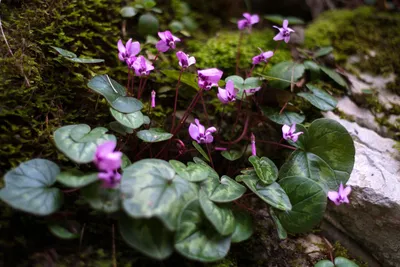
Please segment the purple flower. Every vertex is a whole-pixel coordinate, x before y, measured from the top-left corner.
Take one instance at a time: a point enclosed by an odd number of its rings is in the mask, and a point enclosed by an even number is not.
[[[169,31],[164,31],[166,32],[158,32],[158,36],[159,36],[161,40],[157,42],[156,46],[157,50],[161,52],[165,52],[169,50],[170,49],[175,49],[176,45],[175,42],[180,42],[181,40],[175,36]]]
[[[103,182],[102,186],[105,188],[113,188],[117,185],[118,185],[121,179],[121,174],[116,170],[106,170],[108,171],[100,172],[98,174],[98,178],[103,181]]]
[[[345,188],[343,188],[343,184],[341,182],[339,188],[338,192],[334,191],[329,191],[328,194],[328,198],[338,206],[339,205],[343,203],[349,203],[348,195],[351,193],[351,188],[352,187],[348,186]]]
[[[251,15],[248,13],[244,13],[243,16],[245,19],[240,20],[237,22],[239,30],[242,30],[246,28],[251,29],[252,25],[258,23],[259,21],[259,16],[257,15]]]
[[[218,92],[217,96],[219,99],[223,104],[227,104],[230,102],[234,102],[236,97],[237,92],[234,87],[234,82],[231,80],[229,80],[226,84],[226,89],[220,88],[218,88]]]
[[[293,140],[291,141],[296,142],[298,139],[299,135],[303,134],[303,132],[301,132],[295,133],[296,128],[296,124],[293,124],[291,127],[287,125],[283,125],[282,129],[283,137],[286,140]]]
[[[146,76],[150,74],[150,71],[154,69],[154,66],[142,56],[140,56],[133,62],[132,66],[135,70],[136,75],[139,76]]]
[[[126,43],[125,47],[122,42],[122,40],[119,40],[117,44],[118,48],[119,51],[118,56],[121,61],[126,61],[131,57],[135,57],[140,51],[140,43],[138,42],[132,42],[132,39],[129,39]]]
[[[248,95],[253,94],[257,92],[262,88],[260,87],[255,87],[257,88],[246,89],[244,90]]]
[[[290,39],[290,34],[295,31],[294,30],[288,27],[288,20],[284,20],[283,23],[282,28],[280,28],[277,26],[273,26],[273,27],[278,29],[279,31],[279,32],[273,39],[273,40],[277,41],[284,40],[286,44],[287,43],[288,43]]]
[[[264,52],[260,49],[261,50],[261,54],[258,55],[252,58],[253,63],[254,65],[258,64],[262,62],[267,62],[269,58],[270,58],[275,54],[271,51]]]
[[[251,133],[251,141],[252,155],[255,156],[256,156],[256,146],[255,137],[253,133]]]
[[[196,63],[196,59],[192,56],[191,58],[190,56],[181,51],[178,51],[176,54],[177,57],[179,61],[179,65],[184,69],[185,69],[192,65]]]
[[[199,70],[198,73],[198,84],[200,88],[205,90],[209,90],[214,86],[218,86],[218,83],[221,78],[223,73],[221,70],[214,68],[209,68],[211,69]]]
[[[121,156],[122,158],[122,153],[118,151],[116,153],[114,150],[116,147],[116,142],[112,141],[108,141],[98,146],[95,155],[94,162],[98,169],[102,171],[107,171],[119,169],[122,163]]]
[[[152,89],[151,96],[151,108],[155,108],[156,104],[155,97],[156,99],[156,92],[153,90]]]
[[[211,127],[206,130],[204,126],[200,124],[199,120],[197,119],[195,119],[195,124],[191,123],[189,127],[189,133],[192,138],[193,139],[200,144],[203,143],[211,143],[213,142],[213,138],[212,133],[216,132],[216,128],[215,127]]]

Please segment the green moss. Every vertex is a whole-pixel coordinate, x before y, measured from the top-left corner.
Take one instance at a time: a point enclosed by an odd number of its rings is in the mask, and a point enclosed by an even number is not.
[[[192,53],[196,58],[196,64],[198,68],[210,68],[214,67],[219,68],[227,72],[226,75],[234,74],[235,70],[238,43],[240,35],[239,30],[234,32],[220,32],[214,37],[207,40],[198,39],[188,41],[188,51],[193,51]],[[250,34],[244,34],[240,51],[240,60],[239,67],[243,69],[250,69],[251,67],[252,57],[260,53],[259,48],[263,49],[265,51],[274,49],[277,43],[271,39],[274,37],[274,32],[270,30],[264,30],[262,31],[254,31]],[[279,62],[291,59],[290,53],[285,45],[282,45],[272,58],[269,67]],[[261,71],[262,66],[255,70],[254,72]]]
[[[397,33],[400,26],[400,14],[394,13],[381,12],[369,7],[363,7],[355,10],[336,10],[325,12],[314,22],[307,27],[305,34],[305,46],[308,48],[313,48],[317,46],[327,46],[331,45],[335,48],[334,52],[336,59],[340,62],[344,62],[351,55],[360,55],[360,61],[354,65],[361,70],[382,75],[391,73],[395,73],[399,78],[400,70],[400,41],[400,37]],[[400,79],[396,79],[396,84],[398,89],[400,83]],[[375,52],[376,56],[371,56],[371,51]]]
[[[92,126],[98,125],[100,121],[108,121],[109,114],[106,110],[106,105],[99,104],[96,111],[95,106],[97,96],[88,90],[86,84],[89,78],[95,73],[107,72],[115,78],[121,77],[122,71],[115,54],[109,52],[115,50],[115,45],[119,37],[119,14],[120,0],[81,0],[61,1],[30,0],[21,2],[21,6],[5,5],[0,6],[6,36],[14,53],[14,57],[4,53],[0,60],[0,118],[2,122],[0,128],[0,138],[3,144],[0,148],[0,170],[6,170],[33,157],[40,157],[52,159],[63,159],[63,155],[58,155],[51,141],[51,134],[58,127],[62,125],[85,122]],[[105,58],[107,66],[114,68],[109,70],[102,64],[90,65],[74,64],[59,57],[49,46],[61,47],[84,56]],[[4,42],[0,42],[0,51],[7,51]],[[24,85],[24,73],[30,83],[30,87]]]
[[[349,259],[353,261],[360,267],[368,267],[368,264],[359,259],[355,259],[349,255],[348,250],[344,247],[338,242],[335,242],[333,246],[333,249],[335,257],[343,257]]]
[[[208,264],[205,266],[210,267],[236,267],[238,266],[235,258],[232,257],[232,255],[228,255],[227,257],[222,260],[215,263]]]

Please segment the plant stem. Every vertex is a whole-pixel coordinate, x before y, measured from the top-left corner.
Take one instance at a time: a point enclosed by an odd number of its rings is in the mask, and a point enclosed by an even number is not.
[[[221,117],[220,119],[219,126],[217,134],[218,137],[220,135],[220,131],[222,127],[222,123],[224,115],[226,105],[224,105],[222,111]]]
[[[240,34],[238,43],[238,47],[236,59],[236,74],[237,76],[239,72],[239,68],[240,54],[240,48],[243,37],[243,31],[241,31]]]
[[[138,93],[137,98],[140,100],[141,95],[140,92],[143,81],[143,79],[141,76],[140,79],[138,89]]]
[[[214,170],[214,166],[211,154],[211,150],[209,144],[206,144],[206,146],[208,154],[209,159],[210,159],[211,166]]]
[[[144,79],[143,83],[140,89],[140,95],[141,97],[145,88],[146,82],[147,84],[148,77],[147,75]]]
[[[288,103],[289,102],[285,102],[284,106],[282,107],[279,113],[281,115],[286,107]]]
[[[227,142],[225,141],[221,141],[221,144],[226,144],[230,146],[230,145],[235,144],[242,140],[246,135],[248,128],[249,121],[250,117],[250,115],[247,115],[246,119],[242,133],[236,140]]]
[[[254,63],[252,67],[250,70],[249,74],[246,76],[249,77],[251,76],[254,69],[256,65]]]
[[[206,117],[207,125],[209,128],[210,124],[210,123],[207,111],[203,97],[203,91],[200,95],[201,100],[203,108],[204,113]]]
[[[275,56],[275,54],[276,50],[279,48],[282,42],[283,41],[279,41],[275,47],[273,52]],[[261,72],[262,73],[263,73],[270,60],[268,60],[265,64]]]
[[[257,141],[255,142],[266,143],[282,147],[294,150],[297,150],[297,148],[292,146],[286,145],[271,141],[260,140],[256,140]]]
[[[178,80],[175,91],[176,91],[175,93],[174,110],[173,114],[172,123],[171,131],[173,130],[175,126],[176,114],[177,103],[179,91],[179,87],[182,74],[184,70],[183,67],[180,72]]]

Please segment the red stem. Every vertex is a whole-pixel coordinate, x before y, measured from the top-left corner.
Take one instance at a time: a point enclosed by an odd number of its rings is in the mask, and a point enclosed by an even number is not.
[[[179,91],[179,87],[182,74],[184,70],[183,67],[180,72],[178,80],[175,91],[176,91],[175,94],[174,109],[172,123],[171,131],[173,130],[175,126],[176,114],[177,103]]]
[[[221,141],[221,144],[225,144],[230,145],[235,144],[242,140],[246,135],[248,128],[248,126],[250,117],[249,114],[246,118],[245,125],[244,123],[244,128],[242,133],[236,140],[227,142],[225,141]]]

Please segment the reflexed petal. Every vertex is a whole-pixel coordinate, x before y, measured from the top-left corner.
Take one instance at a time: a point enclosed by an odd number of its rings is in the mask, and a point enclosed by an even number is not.
[[[238,24],[238,29],[241,30],[245,28],[248,23],[247,20],[243,19],[244,20],[240,20],[236,23]]]
[[[255,56],[252,58],[252,62],[254,65],[259,64],[262,60],[261,61],[262,57],[260,55],[256,55],[258,56]]]
[[[289,28],[286,29],[290,32],[295,32],[293,29]]]
[[[156,49],[161,52],[165,52],[169,50],[170,47],[169,46],[164,40],[159,40],[161,41],[158,41],[156,45]]]
[[[108,141],[108,142],[103,143],[97,147],[96,154],[96,155],[103,156],[113,152],[116,146],[116,142],[112,141]]]
[[[130,52],[128,51],[130,51],[132,43],[132,39],[131,38],[126,42],[125,47],[126,50],[129,54]]]
[[[298,138],[302,133],[303,135],[303,132],[297,132],[299,133],[295,133],[291,136],[294,136],[292,138],[293,142],[297,142]]]
[[[289,23],[288,20],[285,19],[283,22],[283,25],[282,25],[285,30],[287,28]]]
[[[274,55],[273,51],[266,51],[268,52],[264,52],[263,55],[266,59],[270,58]]]
[[[285,44],[286,42],[287,44],[290,40],[290,36],[288,36],[284,37]]]
[[[205,127],[200,123],[198,119],[195,119],[195,123],[196,123],[198,128],[198,132],[201,134],[205,134]]]
[[[173,35],[172,34],[173,41],[176,42],[180,42],[181,40],[181,39]]]
[[[275,41],[279,41],[284,39],[285,38],[281,32],[277,34],[273,39]]]
[[[227,94],[225,89],[219,88],[218,87],[218,92],[217,96],[220,101],[225,104],[228,103]]]
[[[165,31],[164,33],[165,37],[165,41],[174,40],[172,33],[169,31]]]
[[[284,134],[288,134],[290,130],[290,126],[286,125],[283,125],[282,129],[282,133]]]
[[[122,42],[122,40],[119,40],[117,44],[118,49],[120,53],[125,53],[126,51],[125,47]]]
[[[335,202],[336,205],[337,201],[337,200],[339,196],[339,193],[335,191],[329,191],[328,193],[328,197],[331,201]]]
[[[118,57],[120,61],[125,61],[123,54],[124,53],[120,53],[119,52]]]
[[[236,90],[235,92],[234,82],[231,80],[229,80],[226,84],[226,89],[227,93],[231,95],[232,96],[236,96]]]
[[[210,135],[206,135],[204,143],[212,143],[213,141],[213,137],[210,133]]]
[[[250,20],[252,25],[253,24],[260,22],[259,21],[259,16],[257,15],[252,15]]]
[[[343,192],[344,190],[343,185],[341,182],[338,190],[339,195],[342,196],[343,196]]]
[[[131,45],[129,50],[128,51],[128,52],[130,56],[134,56],[138,54],[140,51],[140,43],[138,42],[133,42]]]
[[[352,190],[350,186],[346,186],[348,187],[344,188],[343,192],[343,196],[347,196],[346,197],[350,194]]]
[[[189,127],[189,133],[191,137],[191,138],[197,141],[197,139],[199,135],[199,130],[197,126],[195,124],[191,123]]]
[[[221,78],[224,72],[216,68],[209,68],[211,69],[207,69],[198,71],[198,73],[208,78],[206,80],[212,83],[218,83],[218,82]]]
[[[214,127],[210,127],[206,130],[206,134],[211,134],[217,131],[218,130]]]
[[[165,32],[158,32],[158,36],[159,36],[161,40],[165,41],[166,39]]]
[[[251,15],[248,13],[243,13],[243,17],[247,18],[245,19],[248,20],[250,23],[251,19]]]
[[[188,66],[190,66],[196,63],[196,61],[195,57],[191,56],[193,57],[189,57],[188,60]]]
[[[294,133],[296,130],[296,124],[295,123],[291,125],[290,129],[290,133]]]

